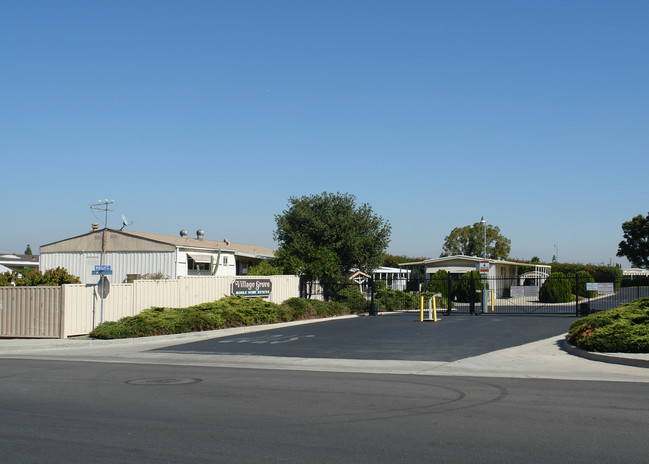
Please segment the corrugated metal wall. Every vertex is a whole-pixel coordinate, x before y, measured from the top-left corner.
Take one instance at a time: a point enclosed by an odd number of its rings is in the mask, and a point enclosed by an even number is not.
[[[62,291],[61,287],[0,287],[0,337],[51,338],[59,338],[61,333],[61,309]]]
[[[136,315],[143,310],[153,306],[170,307],[186,307],[202,303],[215,301],[230,294],[232,283],[236,277],[228,276],[183,277],[177,280],[139,280],[129,284],[111,284],[109,294],[102,300],[97,293],[95,285],[76,284],[59,287],[0,287],[0,337],[32,337],[45,338],[66,337],[87,334],[95,327],[104,321],[116,321],[123,317]],[[270,276],[272,291],[268,301],[280,303],[290,298],[299,296],[299,278],[295,276]]]
[[[111,283],[125,283],[128,274],[140,274],[160,272],[167,278],[174,278],[176,275],[175,252],[108,252],[105,256],[105,265],[111,265],[112,275],[108,276]],[[40,270],[44,271],[61,267],[67,269],[70,274],[80,277],[84,284],[96,284],[100,276],[91,274],[94,265],[100,264],[100,253],[92,252],[80,253],[56,252],[54,253],[43,253],[40,257]]]

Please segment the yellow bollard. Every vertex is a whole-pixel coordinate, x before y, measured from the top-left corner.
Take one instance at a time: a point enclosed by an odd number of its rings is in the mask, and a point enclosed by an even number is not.
[[[433,308],[434,322],[437,322],[436,302],[436,298],[434,295],[432,298],[433,304]]]
[[[424,298],[425,297],[421,296],[420,309],[420,322],[423,322],[424,318]]]
[[[491,290],[491,311],[494,312],[494,290]]]

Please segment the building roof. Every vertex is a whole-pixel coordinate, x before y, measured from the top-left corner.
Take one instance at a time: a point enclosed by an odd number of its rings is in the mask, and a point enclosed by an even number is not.
[[[11,253],[5,253],[0,255],[0,265],[13,269],[20,269],[26,267],[39,267],[39,255],[31,255]]]
[[[377,268],[372,271],[372,273],[408,273],[412,271],[408,269],[407,269],[391,267],[384,266],[380,266],[382,267]]]
[[[630,268],[628,269],[623,269],[623,275],[632,275],[630,276],[637,275],[644,276],[649,275],[649,271],[648,269],[636,268]]]
[[[229,242],[231,241],[200,240],[196,238],[183,237],[179,236],[172,236],[152,233],[129,231],[120,231],[131,236],[138,237],[150,240],[173,245],[177,247],[185,247],[211,249],[218,250],[218,249],[234,251],[238,255],[263,256],[274,257],[274,250],[261,246]]]
[[[12,272],[12,269],[9,268],[5,266],[0,264],[0,274],[3,274],[7,272]]]
[[[175,248],[185,248],[198,250],[215,251],[219,250],[232,252],[236,255],[246,257],[273,258],[274,250],[261,246],[237,243],[227,241],[201,240],[194,238],[114,229],[106,228],[110,238],[110,246],[108,251],[125,251],[118,248],[120,242],[126,246],[125,240],[145,242],[145,247],[137,246],[138,251],[171,250]],[[41,246],[41,253],[52,252],[66,252],[95,249],[100,245],[100,239],[104,229],[89,232],[89,233],[55,242]],[[128,249],[132,250],[132,243]]]
[[[468,261],[473,263],[477,263],[486,259],[480,257],[461,255],[454,255],[437,258],[431,258],[423,260],[418,262],[404,263],[399,264],[399,266],[433,265],[439,264],[443,264],[452,261]],[[487,258],[486,261],[488,261],[492,264],[498,264],[513,265],[518,266],[522,264],[520,263],[497,259],[491,259]]]

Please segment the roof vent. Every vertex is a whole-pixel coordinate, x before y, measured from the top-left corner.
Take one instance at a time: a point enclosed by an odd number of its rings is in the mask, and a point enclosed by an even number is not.
[[[204,236],[204,230],[202,229],[198,229],[196,232],[197,239],[199,240],[203,240]]]
[[[186,238],[188,235],[188,231],[186,229],[182,229],[180,232],[180,236]]]
[[[94,231],[98,230],[99,224],[97,223],[92,223],[92,231]]]

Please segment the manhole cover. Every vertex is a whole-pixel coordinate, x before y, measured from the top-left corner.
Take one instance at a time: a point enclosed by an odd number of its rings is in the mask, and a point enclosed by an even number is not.
[[[136,379],[124,382],[133,385],[177,385],[186,384],[197,383],[202,381],[202,379],[196,378],[146,378],[142,379]]]

